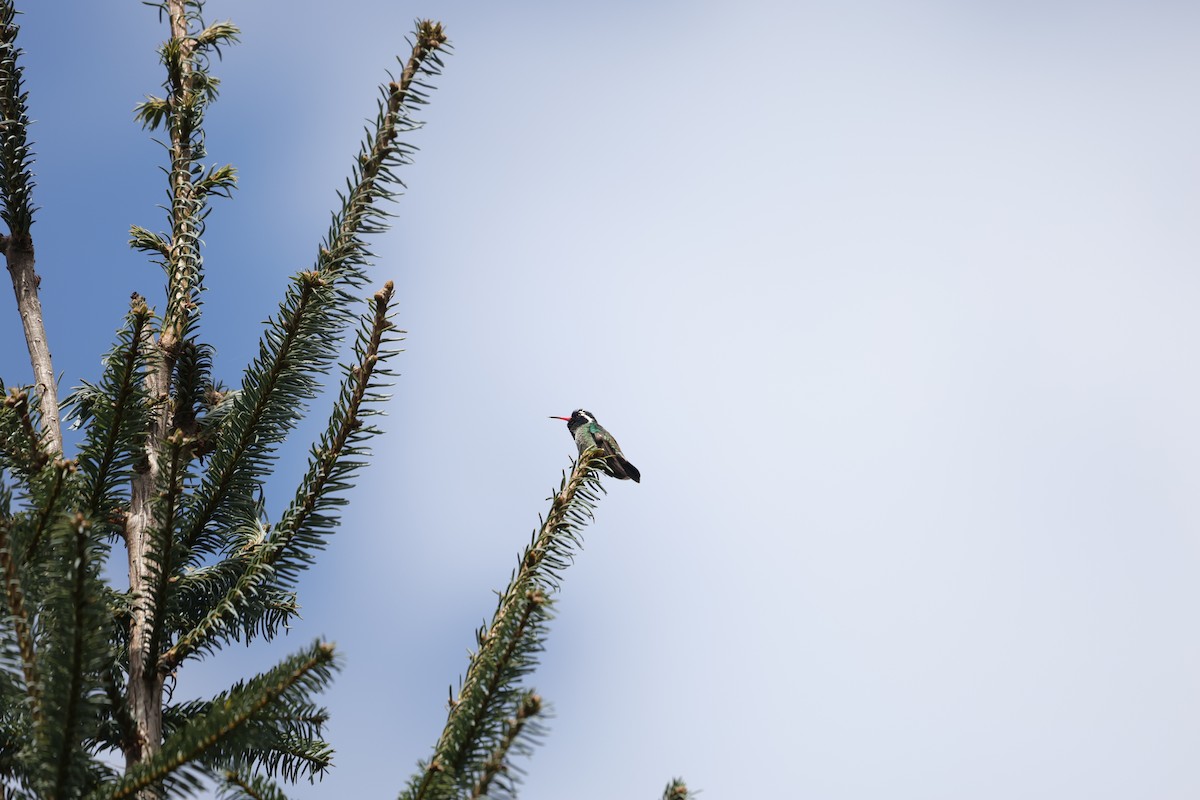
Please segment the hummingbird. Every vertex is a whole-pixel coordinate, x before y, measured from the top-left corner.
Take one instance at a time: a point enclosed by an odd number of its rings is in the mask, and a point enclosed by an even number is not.
[[[569,431],[573,436],[580,454],[594,447],[606,455],[602,468],[608,475],[622,480],[629,479],[640,483],[640,471],[625,458],[618,444],[608,431],[599,424],[591,413],[582,409],[576,409],[570,417],[553,416],[549,418],[565,420]]]

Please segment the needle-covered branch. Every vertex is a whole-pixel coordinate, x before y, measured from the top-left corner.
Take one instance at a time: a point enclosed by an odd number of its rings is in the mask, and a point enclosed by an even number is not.
[[[333,646],[318,641],[308,648],[286,659],[273,669],[244,684],[239,684],[213,701],[207,713],[193,718],[174,732],[154,756],[130,768],[122,779],[101,787],[90,795],[90,800],[117,800],[134,796],[139,792],[166,780],[180,787],[198,788],[201,777],[216,777],[201,761],[205,753],[218,746],[232,749],[257,747],[252,721],[310,702],[310,697],[324,688],[330,681],[336,666]]]
[[[490,757],[484,764],[482,770],[471,791],[471,800],[516,798],[516,782],[513,773],[518,770],[511,762],[512,756],[532,754],[531,740],[538,738],[544,733],[536,721],[544,712],[542,698],[533,691],[527,691],[518,705],[516,714],[507,721],[508,728]]]
[[[366,420],[383,412],[378,407],[389,398],[379,390],[388,385],[380,381],[394,376],[385,364],[400,351],[393,346],[401,340],[391,319],[395,285],[389,280],[372,298],[370,313],[364,317],[354,347],[354,363],[344,370],[345,376],[327,428],[310,452],[308,467],[293,500],[272,532],[271,563],[282,586],[294,585],[299,571],[307,565],[337,522],[333,511],[346,503],[343,491],[350,488],[364,462],[355,460],[370,454],[365,442],[382,432]]]
[[[147,573],[143,592],[136,602],[144,605],[149,623],[140,630],[146,640],[137,651],[144,653],[147,661],[143,668],[149,673],[155,668],[165,638],[169,607],[167,600],[167,588],[174,575],[181,556],[181,550],[174,536],[180,507],[184,500],[184,482],[188,465],[190,440],[177,429],[162,446],[160,486],[154,507],[154,515],[157,523],[148,538],[145,562]]]
[[[418,20],[411,53],[404,65],[401,78],[382,87],[374,128],[360,148],[345,195],[341,195],[342,207],[334,216],[325,241],[319,252],[316,269],[321,272],[332,271],[356,287],[365,281],[363,268],[369,255],[361,238],[361,234],[381,232],[386,229],[387,213],[376,203],[396,197],[395,188],[403,185],[393,171],[394,167],[409,163],[410,148],[398,140],[398,136],[419,126],[412,116],[417,106],[426,104],[428,86],[423,79],[439,76],[442,66],[440,53],[449,47],[441,24],[428,20]]]
[[[248,721],[239,735],[216,744],[201,756],[200,761],[216,775],[229,768],[241,776],[256,772],[271,778],[278,777],[293,784],[301,776],[310,780],[319,779],[332,764],[333,748],[322,739],[323,728],[329,718],[328,710],[304,701],[276,710],[265,712]],[[221,696],[214,701],[190,701],[173,706],[164,718],[164,728],[168,740],[181,728],[195,719],[211,713],[214,706],[224,702]]]
[[[604,453],[592,448],[582,454],[551,499],[550,511],[524,552],[506,591],[502,594],[490,625],[477,633],[478,650],[473,654],[457,695],[451,701],[447,722],[430,760],[423,764],[401,796],[402,800],[440,800],[457,797],[472,790],[510,730],[509,719],[517,714],[525,694],[518,683],[536,666],[551,615],[550,595],[558,589],[561,572],[569,564],[580,543],[581,528],[591,519],[594,505],[603,490],[597,474],[604,462]]]
[[[393,169],[408,162],[409,148],[397,138],[418,126],[410,114],[425,101],[423,77],[440,75],[440,51],[446,48],[446,37],[439,23],[420,21],[417,26],[416,39],[401,78],[382,87],[376,120],[356,159],[339,211],[335,213],[313,269],[297,276],[277,315],[269,323],[254,363],[244,373],[241,389],[223,427],[214,457],[196,497],[195,509],[182,537],[192,558],[212,554],[221,543],[221,531],[228,529],[232,520],[243,517],[247,504],[260,490],[259,476],[273,460],[273,450],[296,425],[296,405],[314,397],[318,380],[332,363],[354,294],[366,281],[365,267],[370,254],[362,237],[385,230],[387,214],[378,204],[394,197],[402,184]]]
[[[662,800],[691,800],[696,796],[688,790],[683,778],[674,778],[666,787],[662,795]]]
[[[297,421],[296,405],[316,395],[318,370],[326,370],[334,354],[334,343],[328,339],[329,311],[335,296],[328,283],[314,272],[298,274],[276,316],[267,321],[267,330],[259,346],[259,355],[244,374],[242,386],[217,435],[211,460],[202,482],[195,492],[189,516],[183,523],[181,539],[192,563],[217,551],[225,540],[225,533],[253,517],[263,478],[269,472],[275,448]]]
[[[34,723],[41,724],[41,684],[30,616],[26,606],[25,597],[18,561],[13,552],[10,530],[11,519],[0,519],[0,576],[4,580],[5,628],[10,628],[16,641],[16,648],[20,658],[25,693],[29,701]]]
[[[367,454],[366,441],[380,431],[363,421],[380,412],[373,408],[386,399],[379,379],[392,376],[384,366],[398,351],[391,347],[397,340],[391,334],[396,330],[390,319],[394,288],[390,281],[373,297],[370,313],[364,316],[354,349],[355,361],[344,369],[345,376],[325,433],[311,450],[308,467],[291,504],[268,536],[257,523],[257,511],[235,530],[243,530],[245,538],[213,578],[224,574],[233,580],[222,593],[212,594],[212,588],[197,584],[197,578],[206,579],[208,574],[184,578],[184,592],[194,585],[210,594],[207,611],[161,658],[159,671],[170,672],[189,655],[210,648],[241,630],[250,636],[249,620],[262,620],[267,635],[286,615],[268,621],[261,616],[271,609],[263,602],[273,589],[289,590],[337,522],[332,512],[345,502],[342,492],[350,487],[363,462],[358,459]]]
[[[95,519],[108,520],[112,514],[122,515],[128,500],[128,485],[138,462],[143,459],[148,422],[148,401],[142,379],[146,364],[147,335],[152,315],[143,297],[134,293],[125,327],[119,332],[117,343],[104,360],[105,369],[97,386],[85,383],[73,392],[64,404],[75,424],[86,427],[86,434],[79,450],[79,471],[84,483],[83,494],[85,507]]]
[[[207,106],[216,96],[217,80],[208,73],[209,56],[221,43],[236,40],[236,29],[224,22],[215,29],[204,26],[200,16],[202,3],[195,0],[166,0],[158,6],[169,19],[170,36],[158,51],[166,73],[164,97],[138,109],[144,123],[166,125],[167,133],[170,236],[159,237],[158,247],[148,247],[149,233],[134,227],[132,245],[160,254],[167,281],[167,301],[156,339],[147,347],[144,386],[150,418],[144,448],[144,467],[132,476],[129,511],[124,521],[133,602],[129,622],[129,708],[139,733],[126,753],[127,765],[150,759],[161,744],[163,678],[156,670],[165,617],[166,586],[170,578],[177,532],[175,521],[162,518],[179,504],[163,500],[163,489],[176,498],[191,459],[182,453],[184,433],[177,430],[182,399],[173,380],[180,355],[189,345],[195,349],[194,335],[199,318],[203,277],[201,246],[206,208],[206,173],[200,161],[206,156],[202,124]],[[226,187],[233,185],[232,170],[225,167]],[[159,456],[168,455],[170,464],[165,473]]]
[[[203,278],[201,240],[207,195],[215,190],[228,194],[236,182],[236,171],[230,166],[210,167],[206,172],[199,162],[206,156],[202,126],[207,105],[216,99],[219,82],[208,70],[209,53],[219,53],[219,45],[237,42],[239,31],[228,21],[206,26],[193,35],[193,28],[203,25],[199,15],[200,5],[178,0],[164,2],[170,21],[171,36],[160,49],[160,57],[167,71],[165,99],[151,98],[136,111],[148,128],[165,124],[169,133],[170,237],[161,239],[168,284],[167,304],[160,335],[160,348],[170,357],[193,329],[199,312]],[[144,250],[145,229],[133,227],[131,244]]]
[[[244,774],[230,769],[223,775],[223,781],[218,788],[218,800],[288,800],[286,794],[277,786],[269,780],[260,776]]]
[[[368,452],[393,352],[392,284],[376,295],[360,329],[326,430],[312,448],[306,473],[276,525],[268,524],[265,488],[282,443],[327,378],[352,319],[351,305],[367,278],[367,236],[384,230],[389,215],[383,205],[404,187],[396,174],[413,152],[400,138],[419,126],[412,115],[425,99],[448,45],[440,24],[421,20],[397,77],[388,80],[313,268],[296,276],[237,389],[227,391],[213,377],[213,349],[199,338],[205,271],[201,250],[210,195],[228,196],[237,181],[233,167],[205,165],[205,110],[218,94],[209,59],[238,37],[234,25],[201,21],[202,0],[161,0],[171,33],[159,50],[165,73],[162,97],[149,97],[136,113],[145,126],[163,128],[168,195],[166,232],[132,226],[129,243],[163,266],[166,288],[160,316],[138,295],[95,384],[84,384],[69,400],[82,435],[77,462],[61,458],[60,412],[41,320],[30,228],[34,214],[28,124],[10,0],[0,2],[0,214],[10,227],[0,246],[8,258],[34,368],[34,388],[13,390],[0,406],[0,762],[0,796],[163,799],[216,781],[229,796],[282,798],[272,780],[317,779],[332,763],[332,749],[320,736],[327,714],[311,700],[334,671],[332,648],[318,643],[267,673],[209,700],[174,700],[175,672],[188,656],[215,651],[232,639],[274,635],[296,616],[298,577],[325,545]],[[493,632],[479,632],[480,646],[496,663],[470,672],[463,690],[483,699],[484,713],[459,716],[470,741],[455,768],[461,793],[494,796],[510,785],[510,761],[537,735],[538,696],[514,685],[534,665],[557,571],[570,558],[570,545],[546,541],[528,551]],[[101,580],[101,566],[120,536],[129,558],[129,589],[118,593]],[[562,486],[561,503],[587,504],[588,489],[573,478]],[[556,505],[547,524],[566,542],[575,511],[561,518]],[[118,751],[125,756],[122,777],[111,764]],[[584,466],[584,482],[595,479],[593,466]]]
[[[5,254],[24,331],[38,397],[44,436],[44,447],[52,455],[62,453],[63,445],[57,394],[57,379],[54,371],[38,293],[41,278],[36,274],[33,242],[30,232],[35,209],[32,200],[33,181],[31,167],[33,157],[27,138],[28,119],[22,71],[19,61],[21,50],[15,45],[19,27],[15,23],[16,10],[10,0],[0,0],[0,216],[8,226],[8,236],[0,236],[0,248]]]
[[[27,479],[33,479],[50,460],[50,456],[36,432],[35,413],[28,390],[12,386],[0,404],[0,468],[7,468]],[[5,389],[0,382],[0,393]]]
[[[42,722],[34,731],[39,763],[45,766],[37,781],[41,797],[78,797],[94,780],[98,770],[83,743],[95,728],[104,671],[108,669],[110,653],[104,596],[99,574],[105,548],[84,514],[56,518],[50,529],[54,563],[61,572],[49,583],[38,624],[44,631]],[[64,464],[63,469],[73,469],[73,464]]]
[[[28,237],[35,210],[32,199],[33,181],[31,168],[32,156],[27,136],[29,121],[26,104],[27,95],[23,87],[23,70],[19,62],[22,52],[16,42],[20,27],[15,23],[17,12],[11,0],[0,0],[0,135],[0,216],[8,226],[10,237]]]
[[[231,168],[199,168],[203,154],[202,111],[215,95],[216,81],[208,75],[205,50],[233,40],[237,31],[227,22],[203,27],[195,0],[168,0],[160,5],[170,19],[172,37],[160,51],[168,74],[165,98],[149,98],[138,111],[144,123],[170,130],[171,234],[133,227],[130,244],[160,259],[168,275],[168,301],[156,346],[149,352],[146,394],[153,418],[145,450],[145,472],[134,477],[127,525],[133,602],[129,636],[130,706],[139,728],[137,745],[126,752],[128,765],[152,757],[162,736],[161,700],[165,681],[187,656],[216,649],[232,638],[274,635],[297,611],[292,585],[337,520],[331,512],[360,464],[353,457],[366,453],[362,440],[378,431],[362,424],[367,404],[379,398],[366,391],[383,355],[376,350],[387,337],[378,337],[348,375],[329,433],[323,438],[297,500],[274,530],[264,521],[264,481],[273,469],[277,448],[296,425],[305,402],[314,398],[336,355],[354,289],[362,285],[369,255],[362,238],[385,227],[377,202],[392,197],[400,183],[391,169],[406,162],[409,150],[397,136],[416,127],[409,110],[424,101],[422,76],[436,74],[445,39],[438,24],[422,23],[402,79],[386,86],[376,125],[353,168],[349,189],[312,269],[297,276],[264,335],[238,390],[222,394],[211,385],[209,351],[195,340],[203,275],[199,246],[206,195],[227,193],[235,178]],[[190,455],[208,462],[192,476]],[[203,398],[214,395],[226,398],[206,405]]]

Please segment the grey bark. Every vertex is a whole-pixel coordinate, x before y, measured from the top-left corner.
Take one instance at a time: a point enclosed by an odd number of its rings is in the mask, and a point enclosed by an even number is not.
[[[12,281],[18,309],[21,318],[35,382],[35,390],[38,396],[44,449],[52,456],[62,455],[63,447],[57,386],[38,293],[40,280],[34,269],[35,258],[31,240],[27,236],[0,237]]]

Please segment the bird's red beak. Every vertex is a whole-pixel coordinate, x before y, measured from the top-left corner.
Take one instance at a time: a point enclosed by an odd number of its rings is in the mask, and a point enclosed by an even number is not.
[[[569,422],[570,418],[569,417],[557,416],[553,416],[553,415],[548,418],[563,420]]]

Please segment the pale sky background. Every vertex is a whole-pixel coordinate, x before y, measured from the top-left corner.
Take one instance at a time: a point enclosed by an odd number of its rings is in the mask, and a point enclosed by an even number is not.
[[[854,800],[1200,798],[1200,313],[1199,4],[1180,2],[545,2],[209,1],[209,19],[232,18],[245,33],[214,70],[225,82],[208,124],[210,161],[237,165],[243,188],[209,217],[206,327],[222,378],[235,384],[289,275],[310,265],[381,81],[418,15],[442,19],[456,48],[426,115],[395,230],[376,241],[375,285],[394,278],[408,339],[386,433],[327,553],[301,586],[304,619],[285,642],[234,648],[181,673],[180,693],[210,693],[321,636],[336,640],[347,665],[327,697],[338,768],[295,797],[394,797],[435,741],[477,627],[489,614],[574,447],[557,415],[585,406],[617,435],[644,482],[612,484],[565,584],[537,687],[556,709],[550,736],[527,766],[526,800],[651,800],[677,774],[709,800],[772,797]],[[162,229],[163,153],[132,120],[131,107],[163,81],[153,50],[166,30],[140,2],[25,2],[22,38],[38,160],[36,244],[54,361],[67,388],[92,378],[135,289],[162,308],[162,274],[125,246],[130,223]],[[273,511],[287,500],[327,405],[320,402],[270,485]],[[0,373],[9,384],[29,379],[18,321],[5,290]]]

